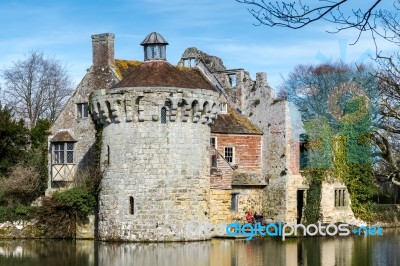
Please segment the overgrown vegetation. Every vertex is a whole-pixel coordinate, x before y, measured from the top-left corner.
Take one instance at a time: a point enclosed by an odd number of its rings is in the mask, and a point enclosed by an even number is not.
[[[325,175],[324,171],[319,170],[315,169],[311,169],[304,172],[306,179],[310,180],[309,184],[309,188],[307,191],[306,205],[304,211],[304,224],[316,224],[320,219],[320,211],[321,193],[322,181]]]
[[[11,221],[15,220],[32,218],[36,209],[30,206],[33,200],[43,194],[46,187],[47,177],[47,142],[48,130],[51,124],[46,120],[38,120],[36,125],[29,131],[22,120],[13,119],[12,109],[0,106],[0,203],[0,220],[3,221],[7,220]]]
[[[319,220],[319,209],[321,197],[321,182],[328,182],[341,181],[346,185],[351,203],[351,207],[355,215],[367,221],[374,219],[373,197],[377,191],[372,169],[373,163],[371,136],[371,128],[373,128],[373,114],[377,113],[376,91],[377,87],[371,75],[362,68],[353,68],[340,62],[332,65],[323,64],[319,66],[298,66],[291,75],[284,88],[289,100],[295,103],[301,113],[305,132],[306,146],[305,156],[302,160],[302,164],[306,166],[304,174],[309,182],[310,188],[307,193],[307,205],[305,211],[305,220],[309,223],[314,223]]]
[[[52,197],[48,197],[43,200],[42,205],[37,212],[38,223],[40,226],[46,237],[67,238],[71,238],[75,237],[77,223],[83,222],[89,213],[93,211],[96,201],[95,197],[85,188],[73,188],[63,192],[56,192]]]
[[[256,99],[255,101],[254,99],[253,106],[255,106],[255,107],[259,105],[261,101],[259,100],[261,99]]]
[[[13,118],[13,114],[11,108],[4,106],[0,105],[0,169],[0,175],[6,176],[10,172],[12,167],[22,159],[27,148],[29,140],[28,129],[26,128],[23,120],[17,120]]]

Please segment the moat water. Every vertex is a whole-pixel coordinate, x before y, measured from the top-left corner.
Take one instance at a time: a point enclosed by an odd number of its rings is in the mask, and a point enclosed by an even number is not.
[[[153,243],[149,244],[137,243],[121,243],[81,240],[77,241],[69,240],[0,240],[0,265],[53,265],[57,266],[62,265],[100,265],[109,266],[114,265],[121,266],[125,265],[146,266],[158,265],[163,266],[206,266],[210,265],[223,266],[296,265],[321,265],[325,266],[336,265],[400,265],[400,229],[384,229],[382,236],[314,237],[288,239],[284,241],[278,238],[272,238],[254,239],[250,241],[242,240],[214,239],[212,241],[176,243]]]

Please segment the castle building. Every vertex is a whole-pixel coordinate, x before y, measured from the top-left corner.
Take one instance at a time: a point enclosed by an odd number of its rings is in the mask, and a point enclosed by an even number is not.
[[[244,69],[226,69],[221,59],[206,54],[195,48],[187,48],[178,64],[174,66],[167,62],[167,42],[160,34],[152,32],[141,43],[144,53],[143,61],[114,59],[114,35],[109,33],[92,35],[93,63],[52,127],[49,139],[49,177],[47,194],[75,186],[83,176],[89,176],[99,160],[102,176],[99,200],[98,229],[99,238],[105,240],[162,241],[203,240],[211,237],[204,232],[187,230],[188,223],[202,223],[221,224],[244,219],[244,213],[249,210],[259,211],[272,220],[292,223],[301,222],[308,186],[300,171],[300,140],[301,128],[299,116],[287,101],[277,99],[272,88],[268,86],[266,73],[257,73],[255,82]],[[349,204],[349,198],[344,185],[338,182],[323,185],[325,203],[322,209],[324,222],[354,220]],[[100,150],[100,159],[95,157]]]

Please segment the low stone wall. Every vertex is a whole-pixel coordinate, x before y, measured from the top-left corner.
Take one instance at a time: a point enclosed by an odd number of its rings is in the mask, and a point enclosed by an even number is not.
[[[20,221],[10,222],[6,221],[8,222],[0,223],[0,238],[39,238],[43,236],[43,233],[39,228],[35,222],[27,221]]]
[[[19,238],[17,239],[24,238],[44,238],[44,234],[43,232],[35,221],[20,221],[8,222],[0,223],[0,238],[6,239]],[[77,225],[76,234],[76,239],[95,239],[95,215],[89,215],[84,223]]]

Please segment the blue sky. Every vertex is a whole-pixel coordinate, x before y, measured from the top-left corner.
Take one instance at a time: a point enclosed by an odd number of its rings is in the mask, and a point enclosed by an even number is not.
[[[176,64],[186,47],[195,47],[207,53],[221,58],[227,68],[245,68],[254,79],[256,72],[267,72],[269,82],[274,88],[282,83],[282,76],[286,76],[295,65],[302,63],[318,63],[326,59],[342,59],[346,62],[352,62],[366,58],[365,54],[374,47],[371,39],[366,35],[354,46],[347,45],[355,40],[355,33],[349,31],[339,34],[330,34],[325,32],[333,27],[322,22],[300,30],[293,30],[252,25],[256,22],[248,12],[247,7],[232,0],[200,0],[196,1],[180,0],[119,0],[109,1],[97,0],[71,1],[29,0],[0,1],[0,69],[4,69],[31,51],[42,51],[46,56],[54,57],[66,65],[72,78],[77,84],[91,65],[91,34],[111,32],[115,34],[115,58],[143,60],[142,48],[139,44],[148,33],[155,31],[161,33],[170,44],[167,48],[167,58],[170,63]],[[392,45],[382,42],[379,49],[386,50],[395,49]]]

